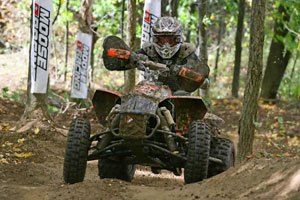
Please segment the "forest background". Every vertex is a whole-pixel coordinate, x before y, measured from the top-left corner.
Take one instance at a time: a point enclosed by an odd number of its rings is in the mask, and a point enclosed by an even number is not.
[[[208,63],[211,69],[211,85],[210,96],[214,98],[222,98],[232,96],[242,96],[245,83],[248,64],[250,28],[250,17],[251,1],[245,1],[243,6],[236,1],[213,0],[209,2],[203,22],[207,32],[206,36]],[[300,3],[295,0],[284,1],[283,0],[268,1],[266,6],[264,58],[264,71],[270,68],[273,75],[278,71],[279,75],[273,79],[265,76],[262,87],[267,89],[270,81],[281,86],[272,90],[276,91],[266,91],[265,98],[270,99],[278,98],[282,100],[298,100],[300,95],[299,53],[299,37]],[[124,83],[123,72],[109,72],[103,67],[101,58],[102,54],[102,43],[104,38],[109,35],[115,35],[126,39],[127,15],[126,7],[121,0],[112,0],[108,2],[94,1],[92,7],[92,14],[93,18],[91,24],[93,31],[95,47],[93,53],[92,69],[93,69],[91,81],[99,87],[121,90]],[[73,68],[76,36],[77,35],[81,1],[72,1],[54,0],[54,13],[55,17],[53,26],[51,64],[51,83],[65,82],[69,86]],[[4,0],[1,4],[0,20],[1,32],[0,39],[2,47],[0,52],[5,53],[20,51],[29,52],[30,32],[30,1],[22,1]],[[184,40],[190,42],[199,47],[199,13],[197,1],[171,1],[169,6],[166,2],[161,14],[177,16],[182,23]],[[244,13],[243,26],[239,33],[242,37],[241,50],[241,63],[238,77],[234,74],[236,41],[239,9],[245,9]],[[137,1],[136,16],[137,23],[135,49],[139,49],[144,1]],[[269,67],[267,61],[275,53],[283,55],[277,58],[284,65],[278,66],[271,63]],[[279,42],[282,48],[271,47],[271,42]],[[2,91],[18,92],[10,88],[2,87]],[[234,82],[238,82],[238,93],[234,90]],[[27,61],[20,68],[27,69]]]

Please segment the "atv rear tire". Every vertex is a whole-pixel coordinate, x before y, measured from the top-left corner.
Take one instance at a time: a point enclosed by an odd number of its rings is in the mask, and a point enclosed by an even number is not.
[[[63,171],[64,181],[71,184],[83,181],[85,176],[87,161],[88,151],[91,143],[90,140],[90,124],[88,120],[81,118],[77,118],[72,121],[69,131],[66,150],[65,154]]]
[[[107,159],[100,159],[98,162],[98,170],[99,176],[101,179],[106,178],[113,178],[123,180],[129,182],[131,182],[134,176],[136,169],[136,165],[132,164],[126,164],[119,162],[110,160],[106,158]]]
[[[235,152],[234,145],[230,140],[223,138],[213,138],[211,142],[210,155],[212,157],[222,160],[223,164],[217,163],[211,161],[209,162],[208,177],[211,177],[221,173],[225,171],[231,167],[234,166],[235,158]]]
[[[210,139],[211,135],[209,126],[203,122],[199,120],[192,122],[189,128],[188,137],[188,146],[187,159],[184,170],[184,177],[185,183],[193,183],[199,181],[201,181],[207,177],[209,159],[210,145]]]

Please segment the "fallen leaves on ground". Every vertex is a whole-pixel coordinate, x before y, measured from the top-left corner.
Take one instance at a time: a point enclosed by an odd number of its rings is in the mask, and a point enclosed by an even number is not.
[[[0,126],[0,131],[5,131],[3,132],[10,131],[11,127],[12,128],[9,123],[1,123]]]
[[[25,153],[15,153],[14,155],[19,158],[27,158],[32,156],[34,154],[32,152],[29,152]]]
[[[22,161],[19,159],[25,159],[30,157],[34,155],[33,153],[26,148],[26,143],[27,139],[23,138],[17,138],[19,139],[15,139],[12,141],[7,141],[1,142],[0,151],[0,164],[6,164],[12,162],[18,162]]]

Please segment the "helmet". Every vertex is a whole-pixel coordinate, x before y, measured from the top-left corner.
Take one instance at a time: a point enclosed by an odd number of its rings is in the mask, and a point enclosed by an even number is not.
[[[176,18],[170,17],[160,17],[154,24],[152,28],[152,35],[154,46],[156,51],[162,58],[167,59],[171,58],[178,51],[180,47],[182,42],[181,31],[181,27],[180,23]]]

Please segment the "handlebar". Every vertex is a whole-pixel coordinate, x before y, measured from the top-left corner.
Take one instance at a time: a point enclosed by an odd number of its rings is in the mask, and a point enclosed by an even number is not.
[[[158,63],[148,60],[144,61],[140,61],[140,63],[144,65],[150,69],[153,70],[158,70],[169,71],[169,67],[168,69],[167,65],[160,63]]]
[[[136,59],[140,59],[139,58],[136,53],[132,52],[128,50],[122,49],[113,48],[109,48],[107,51],[107,56],[115,58],[126,59],[124,60],[129,60],[132,55],[138,58]],[[147,67],[151,70],[158,70],[169,71],[169,68],[164,64],[158,63],[148,60],[139,60],[138,63],[139,65],[143,65]]]
[[[131,56],[135,58],[137,66],[136,67],[140,70],[147,72],[148,76],[156,76],[153,74],[149,73],[149,69],[152,70],[157,71],[161,71],[161,75],[165,73],[165,72],[169,72],[171,70],[165,64],[153,62],[153,61],[141,59],[137,54],[131,51],[123,49],[111,48],[107,49],[107,54],[109,57],[113,57],[122,59],[129,60]],[[177,75],[189,80],[200,83],[201,84],[204,82],[205,78],[204,76],[190,69],[183,66],[182,66],[176,74]]]

